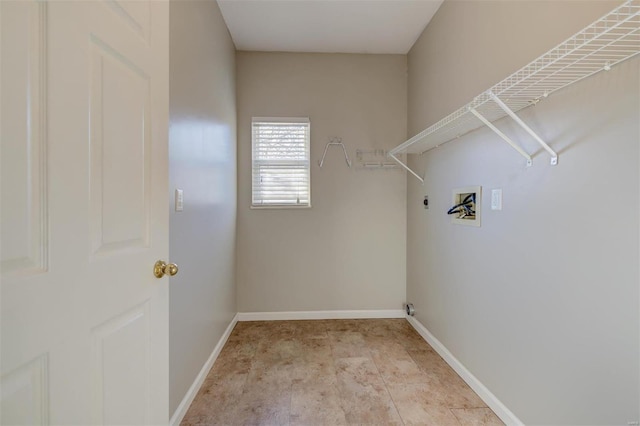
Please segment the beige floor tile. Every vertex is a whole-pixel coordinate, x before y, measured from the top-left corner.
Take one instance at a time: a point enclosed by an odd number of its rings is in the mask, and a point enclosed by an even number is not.
[[[422,351],[433,351],[433,349],[423,340],[421,336],[414,332],[409,334],[406,336],[396,336],[396,338],[400,344],[404,346],[408,351],[415,351],[413,352]]]
[[[293,336],[298,338],[309,339],[324,339],[328,338],[327,329],[325,322],[314,320],[309,321],[296,321],[296,322],[293,332]]]
[[[390,338],[394,336],[398,331],[398,327],[391,321],[395,320],[379,320],[373,319],[365,322],[360,325],[360,332],[364,334],[367,337],[383,337]]]
[[[274,329],[274,325],[264,321],[257,322],[238,322],[235,327],[228,341],[232,341],[235,339],[246,339],[252,341],[264,338]]]
[[[376,356],[374,359],[379,368],[380,373],[387,385],[423,383],[427,382],[429,379],[428,375],[421,371],[410,357],[406,359],[404,358],[396,358],[384,356],[380,357]]]
[[[186,426],[190,426],[210,424],[218,424],[217,416],[220,414],[233,411],[238,399],[242,396],[247,375],[233,374],[223,380],[206,380],[189,408],[181,425]]]
[[[245,388],[253,388],[255,387],[270,388],[277,391],[290,388],[294,381],[295,367],[295,360],[266,361],[262,360],[255,360],[250,370],[246,381]]]
[[[430,353],[428,357],[432,362],[425,369],[423,364],[419,360],[417,363],[423,370],[425,379],[431,389],[437,389],[438,393],[439,404],[447,406],[451,408],[473,408],[486,407],[486,404],[480,398],[457,374],[453,369],[449,366],[434,352],[435,356]],[[421,358],[417,357],[412,352],[412,358],[420,360]]]
[[[340,395],[335,385],[331,385],[312,383],[307,384],[297,384],[292,387],[291,406],[291,425],[311,426],[312,425],[347,425],[346,417],[342,407]]]
[[[386,343],[370,345],[371,356],[385,382],[387,385],[398,384],[421,383],[427,382],[428,378],[424,371],[421,370],[403,346],[398,343],[386,341]]]
[[[407,425],[443,426],[456,426],[460,425],[457,419],[447,407],[441,406],[420,405],[410,406],[405,406],[399,408],[402,412],[404,424]]]
[[[355,331],[328,331],[329,339],[334,359],[356,357],[370,357],[369,350],[365,339],[361,332]]]
[[[389,386],[390,393],[403,421],[407,425],[432,425],[436,426],[459,425],[457,418],[451,412],[446,404],[446,394],[441,388],[437,382],[430,384],[427,383]]]
[[[302,353],[301,356],[305,361],[328,361],[332,359],[332,347],[329,337],[325,338],[306,338],[299,340]]]
[[[397,342],[395,340],[383,337],[366,337],[365,340],[367,345],[372,352],[390,355],[409,356],[409,355],[405,348]]]
[[[447,375],[445,379],[441,381],[442,386],[445,390],[447,397],[447,405],[451,408],[479,408],[486,407],[486,405],[474,391],[451,369],[451,373]]]
[[[329,360],[310,361],[302,360],[294,363],[292,371],[292,385],[312,384],[336,385],[337,381],[336,369],[332,359],[329,356]]]
[[[244,336],[233,332],[222,349],[219,357],[226,355],[242,355],[252,357],[255,353],[260,339],[255,338],[248,336]]]
[[[401,407],[411,407],[414,405],[436,405],[447,406],[447,394],[437,379],[431,379],[431,381],[423,383],[389,385],[387,386],[394,402],[402,414]]]
[[[490,408],[473,408],[471,409],[451,409],[452,412],[456,417],[462,426],[503,426],[504,424],[495,414]]]
[[[335,361],[342,407],[349,423],[366,424],[402,424],[400,417],[390,397],[389,393],[372,360],[368,358],[342,358]]]
[[[365,320],[355,319],[347,319],[345,320],[328,320],[324,321],[327,331],[361,331]]]
[[[412,358],[420,368],[422,370],[428,373],[431,373],[442,379],[446,378],[450,374],[455,374],[455,371],[433,350],[408,350],[408,352]]]
[[[212,370],[206,378],[201,387],[200,392],[207,391],[211,394],[215,389],[227,395],[241,394],[247,381],[248,373],[222,372],[217,373]]]
[[[245,374],[249,372],[253,362],[253,356],[238,356],[232,353],[223,351],[215,362],[213,367],[209,373],[208,378],[218,377],[233,374]]]
[[[211,422],[210,416],[206,415],[204,416],[195,416],[185,417],[185,418],[180,424],[180,426],[205,426],[213,423]]]
[[[232,404],[223,406],[211,406],[211,412],[208,420],[211,424],[232,426],[233,425],[288,425],[290,420],[291,392],[291,387],[278,389],[270,386],[255,385],[246,387],[242,394],[238,396]]]
[[[291,360],[303,355],[303,347],[300,340],[290,337],[280,337],[276,338],[264,340],[260,342],[254,357],[255,360],[262,360],[268,362],[277,362],[285,360]]]

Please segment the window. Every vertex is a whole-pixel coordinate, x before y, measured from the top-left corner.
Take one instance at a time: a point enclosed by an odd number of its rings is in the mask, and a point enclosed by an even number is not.
[[[310,123],[308,118],[254,118],[252,120],[252,207],[310,207]]]

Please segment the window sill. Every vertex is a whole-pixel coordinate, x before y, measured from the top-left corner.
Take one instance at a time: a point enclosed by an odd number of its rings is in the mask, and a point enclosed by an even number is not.
[[[312,205],[268,205],[264,206],[260,205],[252,205],[251,204],[250,209],[255,210],[263,210],[284,209],[310,209]]]

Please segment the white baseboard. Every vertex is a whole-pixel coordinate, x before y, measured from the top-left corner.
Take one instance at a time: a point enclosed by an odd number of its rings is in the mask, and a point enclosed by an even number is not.
[[[238,314],[236,314],[222,336],[219,340],[200,372],[189,389],[168,423],[172,426],[179,426],[192,402],[196,396],[213,365],[227,341],[233,329],[238,321]]]
[[[238,313],[238,321],[264,321],[287,320],[306,320],[329,319],[368,319],[391,318],[405,318],[404,310],[399,309],[397,310],[356,310],[316,311],[302,311],[280,312],[250,312]]]
[[[485,386],[422,324],[416,318],[407,316],[407,320],[414,328],[459,375],[495,413],[506,425],[520,426],[524,424]]]

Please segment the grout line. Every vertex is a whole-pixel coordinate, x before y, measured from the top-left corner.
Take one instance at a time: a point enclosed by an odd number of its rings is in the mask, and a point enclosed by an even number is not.
[[[331,353],[330,358],[331,356],[331,361],[336,378],[335,383],[336,392],[340,400],[340,407],[345,417],[345,422],[347,419],[347,412],[342,402],[344,399],[344,395],[340,388],[339,384],[338,371],[336,364],[337,359],[334,355],[333,351],[334,347],[329,331],[328,326],[325,331],[327,332],[327,337]]]
[[[381,373],[375,361],[372,356],[373,363],[384,385],[388,395],[403,425],[406,425],[406,422],[397,406],[396,402],[393,397],[389,389],[388,384]]]
[[[293,383],[292,383],[289,388],[289,423],[293,422],[292,421],[292,406],[293,388]]]
[[[341,403],[344,401],[344,393],[340,389],[339,383],[338,372],[336,362],[339,358],[335,357],[333,352],[334,346],[329,332],[335,330],[331,330],[325,325],[325,333],[327,333],[327,339],[329,343],[330,352],[331,352],[330,356],[330,360],[333,367],[335,377],[335,381],[333,385],[332,385],[335,389],[337,394],[340,399],[340,409],[345,417],[345,421],[347,420],[347,416],[348,412],[345,410],[345,406]]]
[[[448,410],[451,414],[456,420],[456,422],[459,424],[457,425],[461,425],[460,419],[458,419],[458,417],[453,412],[451,407],[447,407]]]

